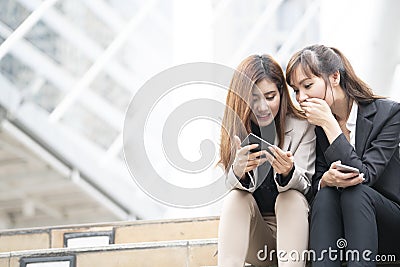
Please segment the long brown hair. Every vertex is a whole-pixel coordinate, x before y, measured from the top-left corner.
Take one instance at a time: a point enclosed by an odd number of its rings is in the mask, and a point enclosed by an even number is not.
[[[277,135],[279,139],[278,147],[283,148],[285,126],[285,122],[287,114],[292,114],[300,118],[304,118],[300,111],[296,108],[291,100],[283,72],[279,64],[269,55],[251,55],[242,61],[237,68],[232,78],[226,100],[226,106],[222,123],[221,133],[220,156],[219,164],[220,162],[227,171],[233,162],[235,155],[235,149],[231,149],[234,145],[233,138],[236,134],[242,140],[251,132],[250,117],[252,112],[249,105],[253,87],[258,82],[265,79],[276,84],[280,95],[280,106],[277,114],[274,119]]]
[[[286,70],[286,79],[289,85],[293,84],[292,79],[297,67],[300,66],[307,77],[311,77],[313,75],[324,79],[326,87],[329,83],[329,76],[333,74],[338,70],[340,74],[340,82],[339,84],[349,98],[356,101],[358,103],[368,103],[373,101],[378,98],[384,98],[374,94],[370,87],[356,75],[349,61],[337,48],[329,47],[322,45],[313,45],[304,48],[293,55],[289,61]]]

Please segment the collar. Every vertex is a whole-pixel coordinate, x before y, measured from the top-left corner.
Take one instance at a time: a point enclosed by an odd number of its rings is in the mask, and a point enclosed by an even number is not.
[[[357,121],[358,106],[356,102],[357,101],[353,101],[352,106],[348,119],[346,123],[347,129],[350,126],[355,126]]]

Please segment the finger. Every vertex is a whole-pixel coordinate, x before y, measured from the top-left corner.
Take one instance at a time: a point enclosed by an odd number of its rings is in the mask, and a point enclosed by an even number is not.
[[[292,163],[290,162],[290,157],[287,156],[287,154],[278,148],[275,148],[274,146],[273,150],[275,157],[276,161],[280,163],[281,165],[285,166]]]
[[[337,168],[337,164],[341,164],[341,161],[339,160],[334,162],[333,162],[330,167],[332,169],[336,169]]]
[[[362,183],[364,180],[363,178],[356,176],[358,177],[352,178],[354,179],[349,179],[342,183],[341,187],[348,187],[357,185]]]
[[[237,149],[237,154],[241,155],[242,156],[248,156],[250,154],[250,150],[257,148],[260,145],[256,144],[250,144],[252,145],[247,145],[243,147],[238,150]]]
[[[248,172],[253,170],[257,168],[259,165],[255,164],[254,165],[250,165],[245,168],[245,172]]]
[[[260,165],[260,163],[262,164],[267,160],[264,158],[260,159],[249,160],[247,163],[247,166],[251,166],[256,165],[256,166]]]
[[[342,178],[345,180],[355,178],[355,177],[359,177],[360,174],[355,172],[351,173],[352,172],[348,173],[345,173],[338,171],[341,173],[342,173]]]
[[[248,152],[253,149],[257,148],[259,145],[260,144],[249,144],[251,145],[247,145],[240,149],[242,150],[242,151],[247,153]]]
[[[275,162],[271,164],[272,167],[276,173],[281,173],[281,172],[283,168],[280,166],[282,165],[280,165]]]
[[[283,166],[284,166],[288,164],[288,160],[290,159],[286,158],[282,158],[281,155],[277,155],[274,159],[274,163],[279,164]]]
[[[308,107],[314,104],[312,103],[307,101],[303,101],[300,105],[302,107]]]
[[[304,102],[301,104],[301,108],[306,110],[310,111],[314,109],[314,110],[316,109],[320,109],[321,105],[322,104],[316,103],[308,102]]]
[[[350,173],[352,172],[348,173],[342,172],[336,169],[331,169],[331,172],[333,176],[337,179],[342,180],[347,180],[358,176],[358,173]]]
[[[268,160],[266,158],[262,158],[259,163],[258,166],[262,165]]]
[[[272,152],[269,154],[273,153],[272,154],[274,158],[276,157],[278,153],[277,152],[274,148],[275,147],[271,146],[269,147],[268,148],[269,152]]]
[[[234,137],[234,142],[237,150],[241,148],[241,143],[240,139],[236,134]]]
[[[280,148],[276,146],[273,146],[268,148],[273,151],[275,156],[280,155],[278,156],[285,157],[286,155],[286,153],[280,149]]]
[[[303,102],[306,103],[307,103],[311,105],[313,104],[317,104],[322,105],[325,101],[325,100],[318,98],[308,98],[307,101]]]
[[[265,152],[265,150],[262,150],[257,152],[251,153],[249,155],[249,159],[252,160],[263,156]]]
[[[280,173],[285,172],[285,169],[286,171],[288,167],[285,165],[284,165],[277,161],[275,161],[272,166],[273,166],[274,170]]]
[[[336,178],[344,180],[353,178],[358,176],[359,174],[360,173],[350,172],[343,172],[335,168],[331,169],[332,173]]]
[[[264,152],[266,153],[264,154],[266,159],[271,163],[271,165],[274,163],[275,159],[275,157],[268,152]]]
[[[257,165],[251,165],[253,166],[246,167],[245,172],[249,172],[255,169],[256,167],[257,169]]]
[[[258,166],[259,162],[258,160],[251,160],[253,161],[248,161],[246,165],[247,167],[252,166]]]

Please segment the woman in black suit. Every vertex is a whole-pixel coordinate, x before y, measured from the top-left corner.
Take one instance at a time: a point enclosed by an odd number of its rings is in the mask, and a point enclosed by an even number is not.
[[[396,255],[397,260],[400,259],[400,167],[399,150],[400,132],[400,104],[375,95],[365,82],[356,76],[350,63],[339,50],[321,45],[314,45],[305,48],[293,55],[288,64],[286,72],[287,81],[295,91],[296,98],[311,124],[316,125],[317,147],[316,172],[313,178],[313,188],[315,195],[312,207],[310,227],[310,248],[316,252],[316,256],[313,260],[313,266],[340,266],[340,261],[347,261],[349,266],[376,266],[376,261],[384,260],[383,256]],[[346,173],[338,170],[338,162],[358,169],[360,173],[352,172]]]

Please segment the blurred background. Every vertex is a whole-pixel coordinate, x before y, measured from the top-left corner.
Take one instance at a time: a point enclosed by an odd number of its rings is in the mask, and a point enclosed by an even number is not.
[[[375,92],[400,101],[400,0],[252,0],[248,1],[230,0],[47,0],[0,0],[0,229],[110,221],[154,219],[218,215],[222,200],[198,209],[182,209],[169,207],[154,200],[140,190],[131,177],[124,162],[122,135],[125,112],[133,96],[146,81],[161,71],[179,64],[198,61],[218,63],[235,68],[247,55],[267,53],[275,57],[284,68],[291,54],[309,44],[319,43],[339,48],[350,60],[357,74],[369,84]]]

